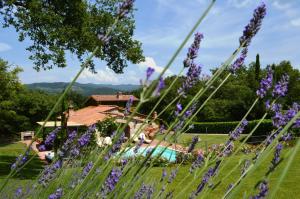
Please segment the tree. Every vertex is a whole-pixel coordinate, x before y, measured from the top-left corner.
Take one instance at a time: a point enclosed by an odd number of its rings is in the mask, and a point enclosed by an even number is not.
[[[256,55],[255,70],[255,78],[259,83],[260,75],[260,69],[261,71],[260,66],[260,59],[259,54]]]
[[[123,68],[127,66],[127,59],[133,63],[137,63],[144,60],[141,48],[141,43],[132,38],[135,26],[132,12],[128,17],[120,19],[110,35],[111,37],[108,43],[104,44],[98,39],[98,35],[104,35],[114,22],[116,18],[116,14],[121,0],[21,0],[0,0],[0,14],[2,15],[3,27],[13,26],[19,34],[19,40],[23,42],[25,38],[29,38],[34,43],[26,49],[32,53],[29,58],[34,61],[36,70],[45,69],[51,69],[55,65],[59,67],[66,67],[65,54],[67,50],[76,55],[81,62],[88,52],[92,52],[96,46],[104,45],[95,55],[96,57],[106,61],[109,68],[113,69],[117,73],[123,73]],[[89,68],[95,72],[94,63],[91,61]]]

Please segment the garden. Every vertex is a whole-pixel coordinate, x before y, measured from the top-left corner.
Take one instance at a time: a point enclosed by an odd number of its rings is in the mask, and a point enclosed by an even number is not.
[[[11,69],[7,61],[0,60],[0,82],[3,91],[0,95],[0,139],[0,198],[46,198],[50,199],[71,198],[176,198],[227,198],[248,198],[252,199],[296,197],[300,194],[298,183],[300,179],[299,167],[300,163],[299,148],[300,108],[298,90],[299,71],[286,62],[260,69],[259,55],[256,56],[256,62],[246,68],[245,61],[249,55],[252,44],[261,30],[267,17],[268,6],[262,2],[257,4],[249,21],[241,31],[231,55],[216,68],[211,70],[211,75],[202,77],[204,67],[197,60],[206,37],[201,32],[201,25],[210,14],[217,1],[213,0],[207,2],[204,10],[179,44],[173,55],[161,70],[151,66],[147,67],[137,89],[129,93],[127,98],[119,92],[115,95],[118,100],[116,104],[106,104],[102,101],[92,105],[88,104],[94,95],[84,101],[73,89],[80,76],[84,75],[87,69],[96,75],[96,57],[106,62],[108,67],[116,73],[122,73],[127,64],[126,59],[136,65],[144,60],[141,43],[133,38],[134,26],[135,0],[101,1],[62,1],[0,1],[0,13],[3,17],[4,26],[13,26],[19,33],[20,42],[28,37],[35,42],[27,48],[36,70],[66,67],[65,50],[74,53],[81,62],[81,66],[71,81],[59,94],[53,95],[38,91],[27,90],[18,80],[19,68]],[[180,51],[186,51],[177,75],[167,76],[169,69],[179,56]],[[19,140],[17,131],[35,128],[34,135],[28,140]],[[54,154],[48,157],[42,153]],[[74,101],[75,109],[69,101]]]

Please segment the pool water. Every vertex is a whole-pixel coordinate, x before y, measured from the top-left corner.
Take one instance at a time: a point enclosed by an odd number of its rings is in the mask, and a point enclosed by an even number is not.
[[[153,157],[158,156],[164,149],[166,150],[162,153],[161,157],[165,158],[166,159],[171,162],[175,162],[176,160],[176,151],[169,148],[165,149],[165,148],[166,147],[158,146],[154,151],[152,155],[150,156]],[[141,155],[146,156],[148,150],[150,150],[154,148],[149,148],[145,150],[146,149],[142,147],[138,149],[137,153],[134,153],[134,149],[136,147],[134,147],[132,148],[131,148],[122,155],[125,157],[132,157],[136,155]]]

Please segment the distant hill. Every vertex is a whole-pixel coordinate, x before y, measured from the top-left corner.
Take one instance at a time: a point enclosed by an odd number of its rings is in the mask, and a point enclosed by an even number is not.
[[[93,84],[89,83],[87,84],[75,83],[73,86],[72,90],[73,90],[83,95],[87,96],[95,94],[115,94],[118,92],[130,92],[135,90],[139,88],[141,86],[137,85],[125,84],[120,85],[100,84]],[[51,93],[58,93],[62,92],[63,89],[66,88],[69,83],[65,82],[60,82],[46,83],[43,82],[41,83],[24,84],[30,89],[37,90],[42,90]]]

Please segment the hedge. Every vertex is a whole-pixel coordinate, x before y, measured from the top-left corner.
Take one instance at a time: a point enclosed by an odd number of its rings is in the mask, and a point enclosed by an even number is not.
[[[227,134],[231,131],[238,125],[239,121],[234,121],[230,122],[193,122],[194,128],[189,130],[188,133],[199,133],[218,134]],[[253,135],[258,136],[262,135],[266,135],[271,131],[273,130],[272,121],[273,120],[264,120],[256,130]],[[246,127],[243,133],[246,134],[251,132],[251,131],[259,121],[260,120],[251,120],[253,121],[249,121],[249,123]]]

